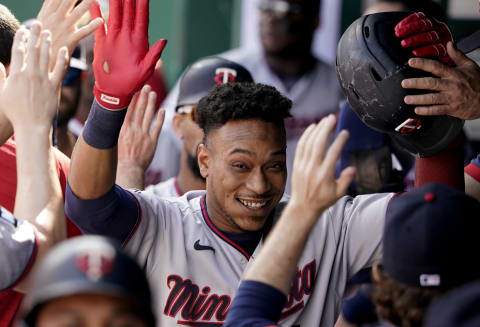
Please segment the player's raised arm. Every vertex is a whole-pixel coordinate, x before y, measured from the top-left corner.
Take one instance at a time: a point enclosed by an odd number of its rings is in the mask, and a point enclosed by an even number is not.
[[[72,163],[69,179],[69,184],[73,193],[81,199],[95,199],[107,193],[115,184],[117,160],[117,144],[119,132],[125,117],[126,109],[135,93],[141,89],[145,82],[151,75],[165,45],[167,41],[163,40],[157,42],[150,50],[148,40],[148,0],[127,0],[115,1],[111,0],[108,28],[102,27],[96,30],[93,67],[96,81],[94,90],[95,98],[90,115],[82,135],[79,139],[72,155]],[[100,6],[96,1],[91,8],[92,18],[101,16]],[[142,92],[149,93],[150,89],[146,86]]]
[[[127,106],[131,105],[131,111],[133,115],[136,109],[155,102],[155,94],[148,85],[144,85],[154,71],[155,66],[166,44],[166,40],[159,41],[149,50],[148,29],[149,0],[110,0],[110,12],[108,27],[101,27],[96,31],[95,40],[93,68],[95,76],[94,94],[95,98],[85,127],[74,148],[66,193],[66,213],[83,232],[106,235],[123,242],[127,240],[140,218],[138,205],[132,194],[115,185],[117,162],[117,144],[119,135],[127,110]],[[96,1],[91,8],[92,18],[101,16],[100,6]],[[138,102],[132,101],[133,95],[141,89]]]
[[[30,32],[23,28],[18,29],[12,48],[12,58],[8,79],[4,65],[0,65],[0,110],[11,123],[14,129],[17,146],[17,178],[18,182],[14,213],[19,219],[16,239],[20,242],[25,241],[30,233],[29,230],[33,230],[36,238],[36,248],[17,280],[22,282],[16,285],[16,289],[24,289],[26,281],[22,279],[35,259],[44,254],[54,243],[65,238],[65,221],[62,194],[54,161],[51,143],[51,127],[58,105],[58,94],[68,62],[68,53],[66,48],[61,49],[51,65],[50,54],[52,41],[50,32],[42,29],[41,23],[33,22]],[[17,258],[25,258],[25,252],[15,253],[15,246],[9,249],[10,253],[6,253],[2,246],[2,256],[9,254]],[[52,65],[53,71],[48,70]]]
[[[318,219],[322,213],[344,195],[355,173],[355,168],[347,167],[336,181],[334,173],[335,165],[348,138],[348,134],[345,130],[336,139],[327,151],[328,140],[335,128],[335,117],[331,115],[322,120],[319,124],[310,126],[304,133],[297,146],[292,177],[292,196],[280,219],[266,240],[265,245],[252,265],[247,271],[228,317],[227,326],[266,326],[277,322],[290,290],[292,277],[309,236]],[[272,302],[277,309],[272,309]],[[247,315],[251,320],[245,318]]]

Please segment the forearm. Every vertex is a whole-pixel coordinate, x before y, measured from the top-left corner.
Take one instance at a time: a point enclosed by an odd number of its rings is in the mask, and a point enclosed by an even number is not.
[[[72,156],[69,178],[69,184],[73,192],[77,196],[82,199],[95,199],[105,194],[113,187],[115,183],[117,164],[117,144],[118,136],[125,114],[126,110],[110,111],[103,108],[94,101],[90,115],[84,130],[81,136],[77,141]]]
[[[133,189],[144,190],[145,186],[144,180],[145,172],[143,168],[126,163],[119,162],[118,164],[116,178],[116,184],[120,186],[125,189]]]
[[[463,149],[463,144],[459,140],[459,142],[447,149],[431,157],[425,158],[418,158],[416,162],[415,175],[415,187],[417,188],[428,183],[440,183],[463,191],[465,188],[464,176]]]
[[[51,128],[48,126],[38,126],[27,126],[16,128],[15,132],[15,136],[17,147],[17,178],[18,182],[16,194],[15,208],[14,212],[15,216],[25,219],[34,225],[43,238],[49,243],[55,243],[65,238],[66,229],[62,193],[55,165],[51,144]]]
[[[265,244],[259,255],[250,268],[246,272],[244,279],[262,282],[275,288],[286,294],[290,292],[291,281],[299,259],[302,253],[310,232],[315,224],[316,218],[310,213],[300,208],[293,205],[288,205],[283,212],[280,219],[266,240]]]

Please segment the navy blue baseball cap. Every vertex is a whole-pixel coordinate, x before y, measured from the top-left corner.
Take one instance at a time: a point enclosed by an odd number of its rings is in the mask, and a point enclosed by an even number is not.
[[[480,326],[480,281],[476,281],[476,282],[468,284],[452,291],[432,304],[428,310],[425,317],[424,327],[476,327]]]
[[[29,326],[34,326],[38,314],[43,305],[48,302],[56,299],[79,294],[107,295],[128,300],[138,312],[148,326],[155,326],[155,317],[153,311],[150,288],[145,274],[136,261],[124,252],[119,244],[114,240],[99,236],[88,235],[72,238],[62,242],[51,250],[39,264],[32,277],[30,290],[25,299],[24,316],[24,322]]]
[[[411,286],[420,287],[435,287],[445,289],[452,288],[480,278],[480,264],[478,259],[478,242],[480,227],[480,202],[460,191],[438,184],[432,183],[394,198],[390,204],[387,210],[383,244],[383,265],[386,272],[395,280]]]
[[[335,135],[337,135],[343,130],[349,130],[350,136],[342,151],[340,159],[338,160],[335,173],[338,177],[343,169],[351,165],[350,160],[350,153],[353,152],[369,150],[374,151],[379,149],[386,145],[388,141],[387,136],[383,133],[373,130],[363,123],[354,112],[346,100],[340,111],[337,125]]]
[[[188,67],[183,74],[180,81],[179,92],[176,108],[188,105],[196,105],[214,86],[229,83],[252,83],[253,79],[249,71],[242,65],[220,57],[213,56],[200,59]]]

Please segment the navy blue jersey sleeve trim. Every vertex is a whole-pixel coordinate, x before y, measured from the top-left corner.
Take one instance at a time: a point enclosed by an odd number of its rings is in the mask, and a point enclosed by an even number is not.
[[[259,282],[246,280],[241,283],[236,296],[227,317],[226,327],[240,326],[245,327],[247,326],[256,327],[277,326],[277,323],[280,318],[282,309],[284,308],[287,298],[283,293],[267,284]]]
[[[140,207],[133,194],[116,185],[108,192],[99,198],[90,200],[80,200],[73,192],[67,182],[66,195],[65,213],[80,229],[85,234],[97,234],[114,238],[123,244],[131,236],[135,229],[140,218]]]

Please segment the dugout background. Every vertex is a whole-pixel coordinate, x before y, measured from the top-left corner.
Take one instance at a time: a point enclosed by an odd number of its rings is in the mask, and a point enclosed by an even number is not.
[[[222,52],[240,45],[250,46],[250,35],[242,35],[254,33],[256,22],[249,18],[250,13],[246,11],[245,1],[251,4],[255,0],[150,0],[150,38],[152,42],[162,37],[167,38],[169,42],[163,56],[166,73],[170,86],[175,81],[186,66],[190,63],[201,57]],[[476,30],[480,29],[480,17],[477,0],[438,0],[447,9],[450,17],[449,24],[454,34],[454,39],[458,40]],[[322,28],[330,30],[339,37],[342,31],[361,14],[364,4],[362,0],[343,0],[343,4],[340,8],[337,21],[340,26],[330,26],[323,24]],[[39,10],[42,0],[4,0],[0,2],[11,9],[18,19],[22,21],[34,17]],[[245,32],[242,26],[242,24],[252,24],[253,28]],[[332,3],[340,0],[323,0],[325,9],[330,10],[326,3]],[[328,16],[331,12],[324,12]],[[242,21],[242,13],[245,15]]]

